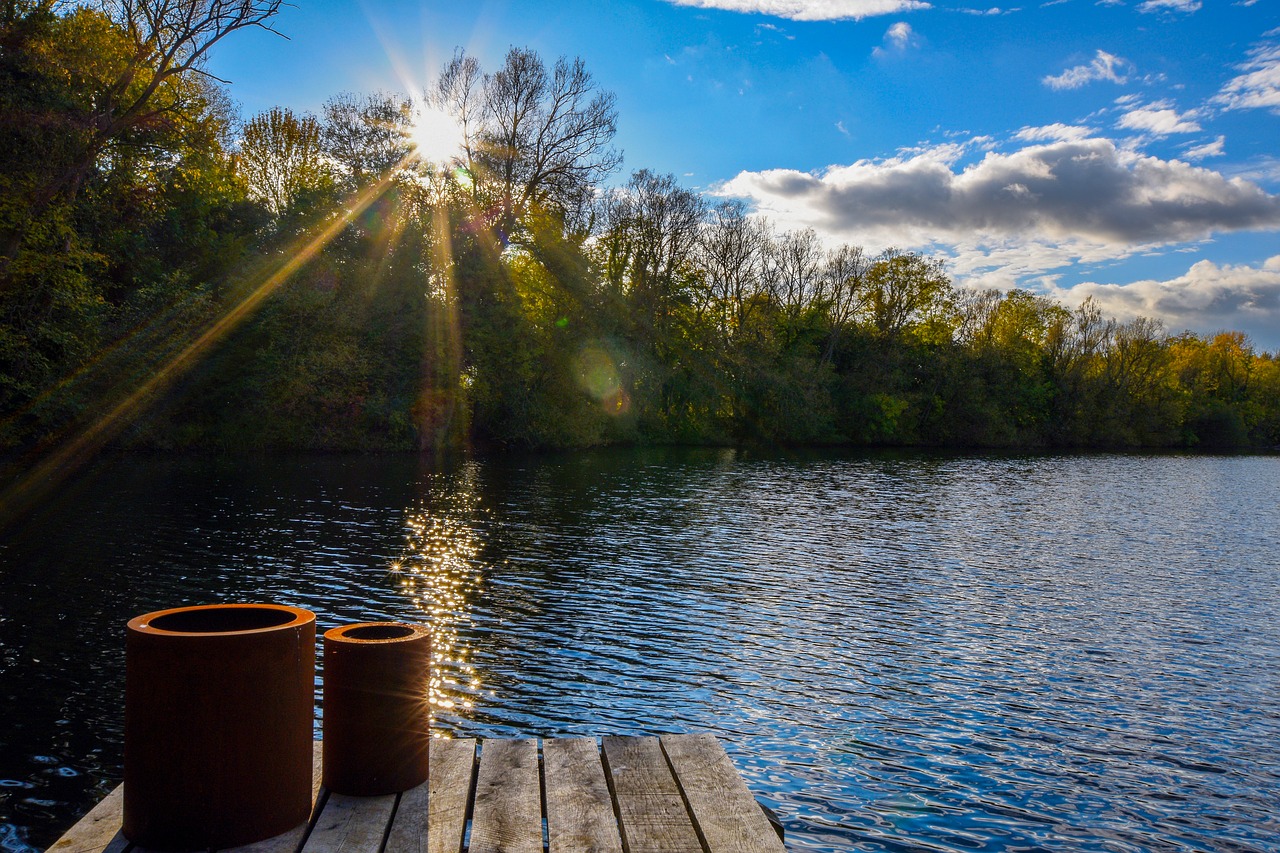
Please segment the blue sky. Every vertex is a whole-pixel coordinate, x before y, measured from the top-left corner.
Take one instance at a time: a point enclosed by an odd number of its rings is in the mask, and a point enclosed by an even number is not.
[[[209,70],[227,80],[246,117],[276,105],[315,112],[338,91],[418,91],[459,46],[494,70],[509,46],[531,47],[549,59],[580,56],[601,87],[616,93],[624,166],[617,179],[640,167],[669,173],[710,196],[737,195],[783,229],[813,227],[826,241],[855,243],[875,252],[892,244],[944,257],[960,285],[1006,288],[1020,286],[1074,305],[1090,294],[1114,317],[1155,316],[1171,331],[1245,330],[1260,349],[1280,352],[1280,4],[1275,0],[1066,0],[992,7],[941,0],[699,0],[442,2],[299,0],[277,18],[287,40],[262,32],[236,33],[214,50]]]

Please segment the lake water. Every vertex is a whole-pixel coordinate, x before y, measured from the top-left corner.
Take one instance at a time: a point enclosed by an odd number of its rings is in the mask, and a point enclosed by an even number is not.
[[[313,609],[321,631],[345,622],[389,619],[431,622],[442,658],[435,687],[436,725],[441,735],[498,736],[709,731],[718,734],[754,792],[781,816],[791,850],[1280,851],[1280,457],[838,455],[656,450],[490,459],[435,470],[408,456],[311,457],[239,460],[130,456],[105,459],[0,546],[0,849],[23,851],[45,847],[121,778],[123,624],[131,615],[189,603],[274,600]]]

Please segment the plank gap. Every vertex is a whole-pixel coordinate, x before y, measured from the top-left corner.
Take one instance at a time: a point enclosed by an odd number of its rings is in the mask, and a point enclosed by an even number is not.
[[[624,853],[631,853],[630,845],[626,828],[623,824],[620,806],[614,778],[614,773],[610,765],[608,754],[604,748],[602,739],[600,746],[600,755],[614,815],[615,824],[617,825]]]

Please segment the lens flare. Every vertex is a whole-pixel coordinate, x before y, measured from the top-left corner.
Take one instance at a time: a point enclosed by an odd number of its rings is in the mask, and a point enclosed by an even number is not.
[[[618,415],[628,411],[630,401],[622,381],[618,363],[612,355],[602,346],[587,346],[580,351],[577,360],[578,379],[580,386],[600,403],[607,414]]]

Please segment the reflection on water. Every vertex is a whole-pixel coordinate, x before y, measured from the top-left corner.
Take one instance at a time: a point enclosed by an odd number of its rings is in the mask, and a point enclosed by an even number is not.
[[[414,606],[425,613],[432,638],[432,674],[428,693],[434,719],[471,709],[481,684],[469,659],[473,652],[460,635],[459,626],[470,621],[471,606],[481,585],[480,497],[476,488],[476,464],[465,465],[447,488],[432,493],[415,509],[407,513],[404,552],[388,566],[403,593]]]
[[[78,493],[0,544],[0,849],[42,849],[119,779],[123,622],[139,612],[203,601],[277,600],[315,610],[320,629],[358,620],[428,621],[437,645],[431,692],[437,736],[538,736],[715,731],[755,792],[782,816],[791,850],[1276,851],[1280,769],[1280,458],[753,455],[736,451],[641,451],[488,460],[423,471],[415,459],[390,456],[241,461],[131,457],[104,461]]]

